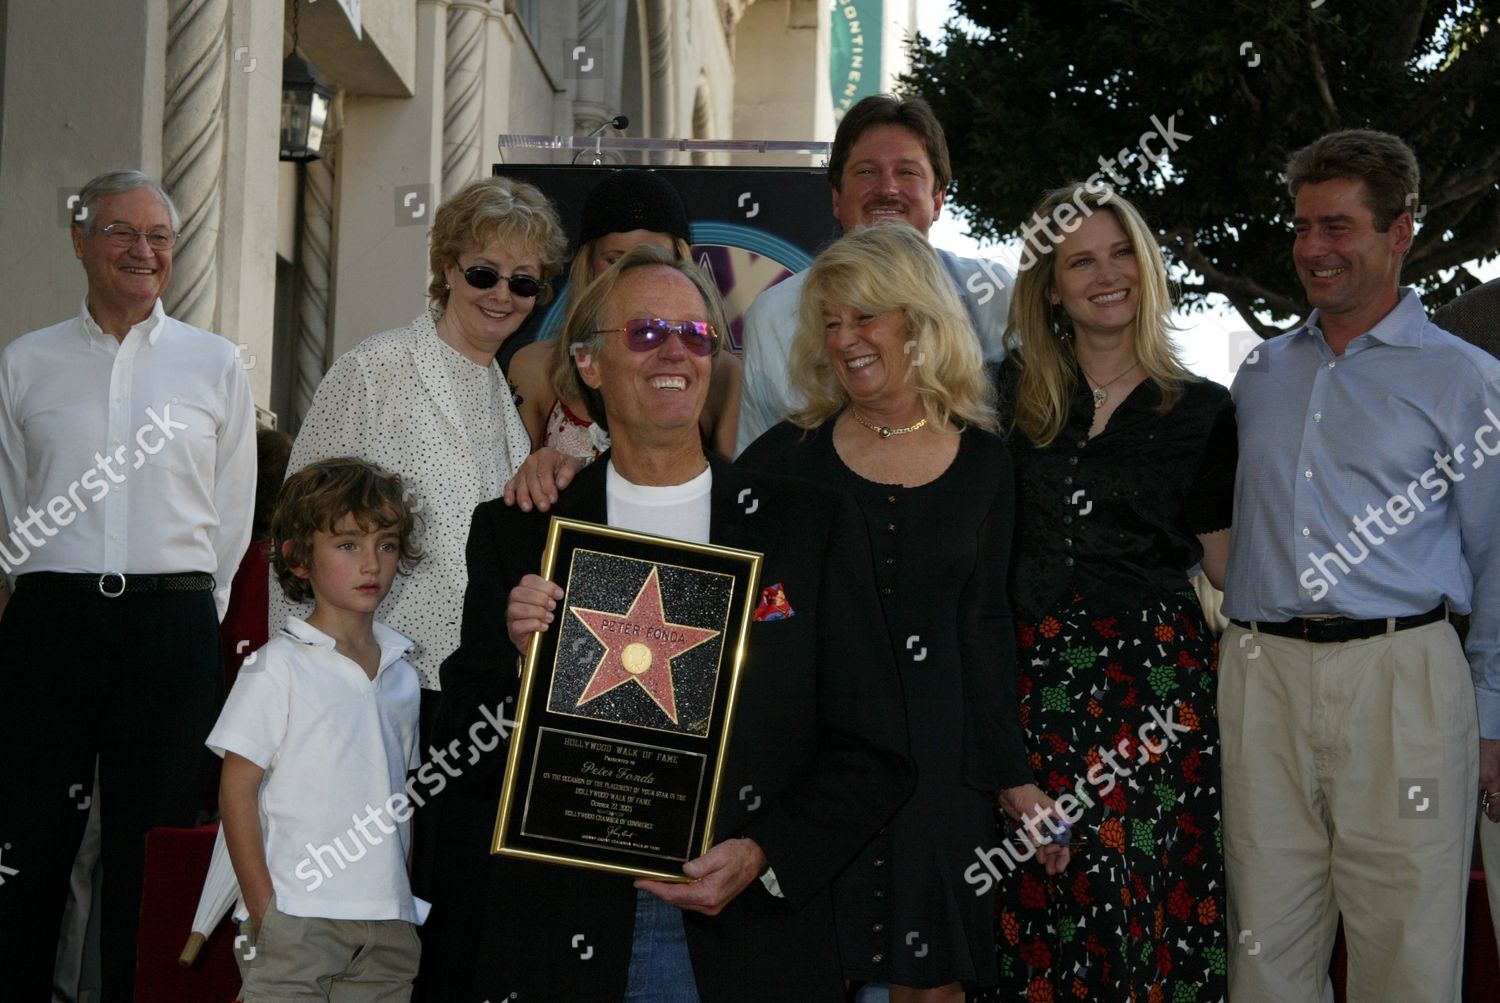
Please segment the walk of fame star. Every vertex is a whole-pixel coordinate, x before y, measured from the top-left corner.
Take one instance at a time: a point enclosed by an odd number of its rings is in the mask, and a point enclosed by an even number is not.
[[[637,682],[674,724],[678,723],[671,669],[673,658],[719,635],[719,631],[668,623],[664,616],[657,568],[653,566],[627,613],[620,614],[570,607],[571,611],[606,649],[576,705],[580,707],[585,703],[631,681]]]

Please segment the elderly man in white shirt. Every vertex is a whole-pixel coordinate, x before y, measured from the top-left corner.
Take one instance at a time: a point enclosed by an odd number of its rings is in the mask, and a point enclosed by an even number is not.
[[[82,219],[70,231],[88,290],[79,316],[21,337],[0,352],[0,798],[4,893],[0,898],[0,970],[16,998],[48,998],[70,868],[83,831],[97,758],[102,814],[102,860],[109,882],[102,901],[102,991],[107,999],[131,999],[146,831],[156,825],[191,825],[204,800],[211,759],[202,746],[223,695],[219,629],[235,567],[249,540],[256,473],[253,402],[245,372],[230,341],[165,316],[159,297],[170,279],[179,216],[158,183],[136,171],[111,171],[92,180],[81,192]]]
[[[833,213],[846,232],[858,226],[888,220],[908,223],[925,236],[939,216],[952,176],[943,128],[928,105],[919,98],[900,100],[883,93],[862,99],[843,118],[836,134],[828,166]],[[788,358],[795,329],[805,270],[761,292],[746,313],[742,362],[741,400],[736,455],[803,403],[788,381]],[[987,363],[999,363],[1005,356],[1003,337],[1013,275],[996,262],[963,257],[938,249],[943,266],[965,306]]]

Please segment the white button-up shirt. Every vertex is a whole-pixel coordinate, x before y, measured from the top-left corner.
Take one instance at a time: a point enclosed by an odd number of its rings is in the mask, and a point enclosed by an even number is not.
[[[219,616],[223,616],[233,575],[249,541],[255,492],[256,458],[253,403],[249,383],[234,346],[225,339],[167,317],[158,300],[151,315],[118,340],[100,328],[86,308],[68,321],[24,335],[0,351],[0,571],[8,587],[15,576],[35,572],[155,574],[205,571],[215,576]]]

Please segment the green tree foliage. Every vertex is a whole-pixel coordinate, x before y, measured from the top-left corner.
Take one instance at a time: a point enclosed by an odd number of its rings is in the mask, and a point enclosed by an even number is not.
[[[1393,132],[1414,147],[1422,170],[1418,234],[1401,279],[1420,288],[1430,309],[1480,282],[1462,264],[1492,258],[1500,247],[1500,0],[1264,0],[1216,3],[1184,0],[956,0],[956,15],[939,39],[918,39],[905,89],[928,99],[944,124],[959,186],[956,200],[978,236],[1017,235],[1043,190],[1100,172],[1100,161],[1137,148],[1140,135],[1175,116],[1175,131],[1192,136],[1155,164],[1138,155],[1115,169],[1128,181],[1118,188],[1142,207],[1171,259],[1187,267],[1180,299],[1191,308],[1215,291],[1226,296],[1250,325],[1265,336],[1276,332],[1257,312],[1284,323],[1304,313],[1302,291],[1290,262],[1290,202],[1281,173],[1290,153],[1328,131],[1362,126]]]

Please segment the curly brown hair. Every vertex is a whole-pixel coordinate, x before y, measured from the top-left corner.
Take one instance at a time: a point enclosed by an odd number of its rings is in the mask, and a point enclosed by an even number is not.
[[[311,582],[294,571],[311,566],[315,532],[333,532],[335,525],[346,516],[352,517],[363,533],[395,526],[399,534],[399,572],[407,576],[423,556],[412,540],[420,519],[407,500],[401,478],[361,459],[345,457],[317,461],[289,476],[280,489],[271,522],[271,564],[284,594],[295,603],[313,599]]]

